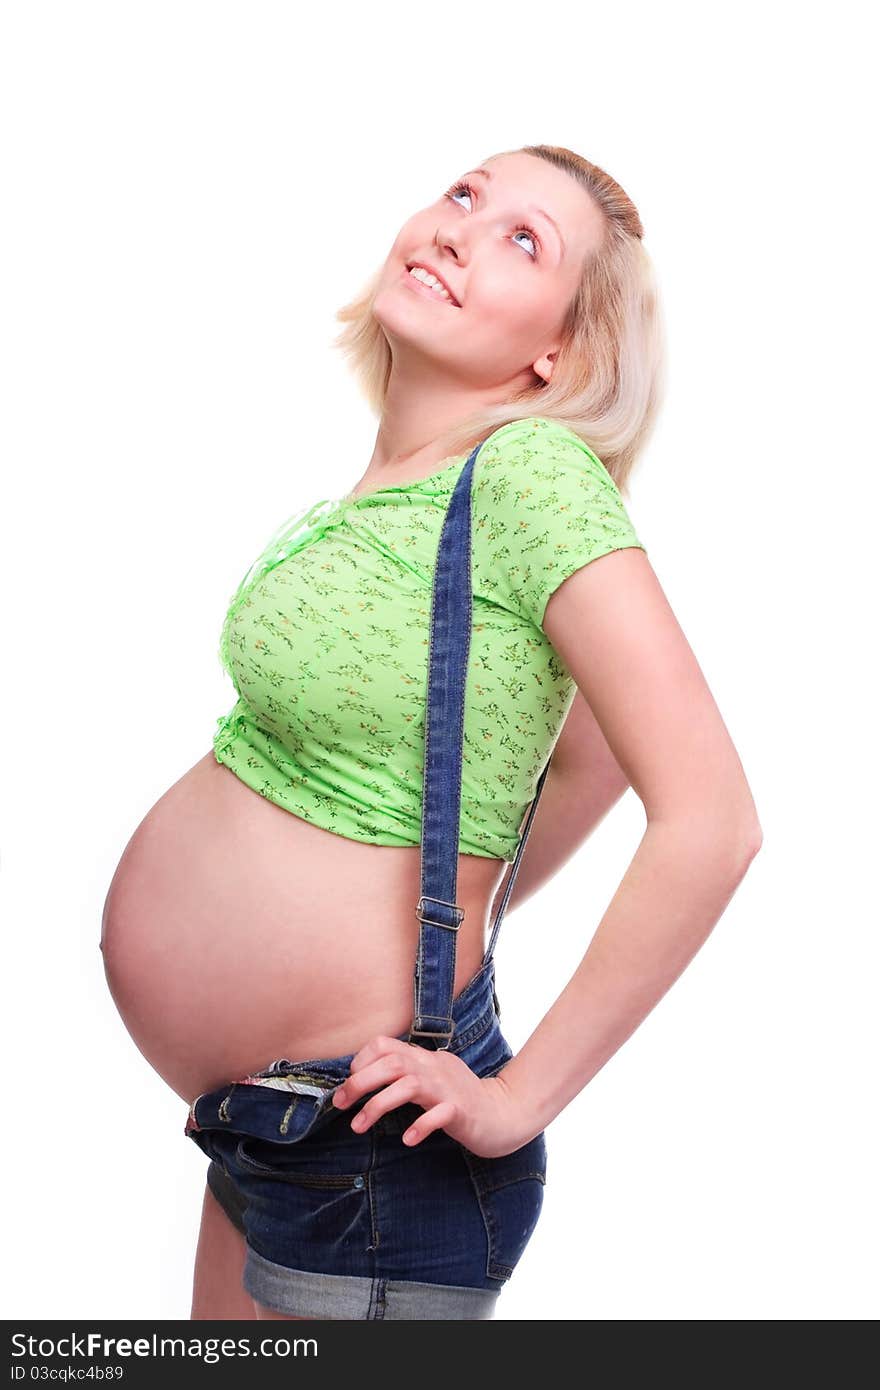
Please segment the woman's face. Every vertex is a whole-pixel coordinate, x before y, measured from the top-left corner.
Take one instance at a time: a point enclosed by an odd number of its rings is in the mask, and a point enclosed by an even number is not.
[[[443,372],[466,387],[485,390],[534,384],[534,372],[548,380],[553,370],[547,354],[557,351],[567,308],[576,289],[586,255],[602,242],[602,217],[584,188],[571,176],[537,156],[517,153],[494,156],[482,166],[490,177],[473,170],[406,222],[391,248],[379,280],[372,310],[390,342],[394,364]],[[448,287],[457,304],[414,280],[407,269],[414,261],[429,267]]]

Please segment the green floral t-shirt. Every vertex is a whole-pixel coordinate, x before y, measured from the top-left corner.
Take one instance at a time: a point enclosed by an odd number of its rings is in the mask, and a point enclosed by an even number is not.
[[[420,845],[425,709],[433,571],[445,509],[468,455],[462,455],[426,479],[349,499],[323,500],[291,520],[274,536],[238,587],[224,622],[220,652],[239,697],[231,711],[217,721],[214,755],[258,793],[317,826],[356,840],[391,846]],[[576,692],[574,681],[541,627],[548,599],[565,578],[583,565],[613,550],[641,545],[617,489],[597,455],[575,433],[543,417],[531,417],[496,429],[477,455],[472,480],[472,630],[465,695],[460,852],[512,861],[522,821]]]

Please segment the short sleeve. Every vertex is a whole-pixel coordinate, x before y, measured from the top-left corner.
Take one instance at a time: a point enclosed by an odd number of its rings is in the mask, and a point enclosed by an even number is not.
[[[472,485],[472,552],[475,581],[489,598],[541,627],[549,597],[568,576],[591,561],[614,550],[635,547],[646,550],[635,530],[616,485],[597,455],[573,431],[543,417],[532,417],[503,427],[488,438],[475,461]]]

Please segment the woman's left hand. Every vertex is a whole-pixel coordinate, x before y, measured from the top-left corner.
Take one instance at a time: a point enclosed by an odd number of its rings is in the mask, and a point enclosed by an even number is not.
[[[350,1127],[360,1134],[384,1114],[404,1104],[415,1103],[425,1110],[402,1135],[408,1147],[417,1144],[439,1128],[479,1157],[497,1157],[514,1151],[528,1140],[524,1118],[502,1074],[480,1079],[461,1058],[446,1050],[431,1050],[390,1036],[378,1035],[353,1055],[349,1077],[334,1093],[333,1104],[343,1110],[371,1092],[376,1091],[353,1119]]]

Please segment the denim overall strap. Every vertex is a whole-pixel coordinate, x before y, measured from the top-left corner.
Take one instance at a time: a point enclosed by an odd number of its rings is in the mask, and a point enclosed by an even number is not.
[[[501,901],[499,905],[482,963],[483,968],[491,960],[503,916],[509,901],[522,856],[552,759],[552,751],[537,781],[533,798],[521,834]]]
[[[408,1039],[423,1046],[448,1047],[455,1027],[452,1015],[457,935],[465,911],[456,902],[459,847],[465,690],[472,622],[471,541],[471,484],[479,443],[469,456],[452,493],[441,531],[433,581],[427,689],[421,844],[421,894],[416,910],[420,923],[417,959],[414,974],[414,1016]],[[549,759],[538,781],[483,963],[490,959],[549,765]]]

